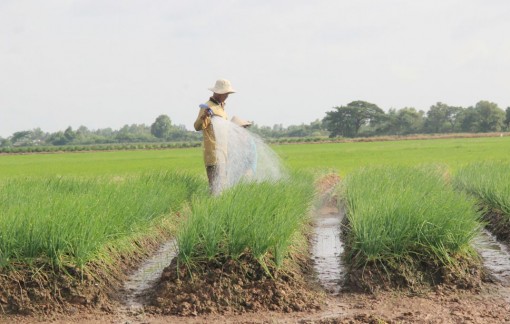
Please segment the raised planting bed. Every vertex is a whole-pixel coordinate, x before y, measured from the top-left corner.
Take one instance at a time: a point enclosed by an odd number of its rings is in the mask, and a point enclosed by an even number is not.
[[[61,311],[72,308],[65,305],[108,307],[109,299],[122,282],[124,272],[153,250],[175,230],[178,212],[193,194],[206,194],[206,184],[201,180],[187,175],[164,172],[154,172],[128,177],[103,177],[99,178],[53,177],[15,178],[1,181],[0,201],[2,208],[0,212],[0,306],[5,313],[21,313]]]
[[[400,288],[416,290],[441,284],[445,284],[461,288],[477,287],[485,276],[480,259],[472,244],[481,227],[479,220],[481,216],[476,207],[476,201],[464,193],[455,191],[445,180],[445,170],[436,166],[422,167],[377,167],[362,169],[347,176],[339,190],[341,208],[345,208],[346,214],[344,231],[346,250],[344,257],[347,268],[347,284],[353,287],[371,291],[383,288]]]
[[[225,191],[222,195],[204,200],[193,200],[187,220],[178,234],[179,255],[165,271],[152,298],[153,311],[168,314],[191,315],[234,312],[238,313],[261,310],[276,310],[285,311],[314,309],[320,307],[322,298],[314,281],[306,279],[310,274],[310,262],[307,255],[308,248],[305,233],[309,224],[310,209],[314,196],[313,179],[308,175],[294,175],[287,179],[276,182],[243,183]]]

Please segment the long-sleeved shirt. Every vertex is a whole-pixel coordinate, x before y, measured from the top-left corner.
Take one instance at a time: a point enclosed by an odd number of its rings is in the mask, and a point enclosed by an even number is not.
[[[204,162],[206,166],[210,166],[217,165],[216,150],[216,141],[212,123],[211,122],[211,117],[209,116],[202,118],[205,113],[206,115],[206,109],[200,109],[198,116],[194,124],[195,131],[203,130],[203,142]],[[212,98],[205,104],[212,110],[212,111],[215,116],[218,116],[226,120],[228,119],[227,115],[224,109],[224,103],[222,104],[219,103]]]

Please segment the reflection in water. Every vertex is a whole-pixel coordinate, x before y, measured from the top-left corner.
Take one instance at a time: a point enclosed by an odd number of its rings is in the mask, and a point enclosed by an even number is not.
[[[510,251],[508,247],[498,241],[491,233],[486,230],[482,230],[475,241],[475,246],[482,257],[484,261],[484,266],[491,271],[491,274],[505,286],[510,286]]]
[[[312,255],[314,259],[314,267],[322,286],[329,292],[335,295],[339,293],[343,276],[343,267],[341,261],[341,255],[344,249],[340,237],[340,225],[342,216],[336,208],[322,208],[319,212],[315,219],[314,236],[313,240]]]
[[[152,287],[160,277],[165,267],[169,265],[174,257],[177,255],[177,246],[175,240],[171,240],[161,246],[159,250],[150,258],[145,261],[138,269],[135,273],[132,274],[124,284],[124,288],[126,291],[125,302],[128,307],[135,308],[139,308],[143,306],[140,301],[140,295],[146,290]]]

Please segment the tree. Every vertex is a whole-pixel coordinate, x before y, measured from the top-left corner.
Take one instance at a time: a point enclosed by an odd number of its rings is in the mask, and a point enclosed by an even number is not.
[[[422,130],[424,122],[424,111],[418,111],[414,108],[402,108],[397,113],[396,120],[398,132],[399,135],[403,135],[420,133]]]
[[[505,123],[507,130],[510,130],[510,107],[507,107],[505,111],[506,113]]]
[[[75,138],[76,137],[76,133],[73,131],[71,126],[69,126],[64,132],[64,136],[67,140],[67,144],[68,143],[72,142]]]
[[[468,107],[461,112],[458,117],[460,124],[460,128],[462,132],[466,132],[470,133],[473,132],[477,132],[479,128],[479,124],[478,115],[474,107]]]
[[[12,145],[12,141],[11,143],[10,139],[5,139],[0,137],[0,147],[11,147]]]
[[[359,131],[362,126],[376,123],[383,119],[384,111],[376,105],[374,104],[363,101],[355,101],[350,103],[346,106],[336,107],[334,111],[327,112],[323,122],[326,128],[330,133],[330,137],[342,136],[349,137],[355,137],[358,135]]]
[[[465,108],[452,106],[447,106],[446,116],[446,120],[447,120],[451,127],[450,132],[452,132],[456,131],[457,125],[459,120],[459,116]]]
[[[439,133],[444,132],[447,127],[448,119],[448,105],[439,102],[434,105],[432,105],[427,113],[427,117],[425,125],[426,130],[431,133]]]
[[[54,145],[64,145],[69,143],[69,139],[65,136],[64,132],[60,131],[57,132],[52,134],[48,137],[47,142]]]
[[[505,118],[505,112],[501,109],[494,103],[486,101],[479,101],[475,106],[475,110],[478,116],[479,120],[479,127],[478,131],[483,132],[496,132],[501,131]]]
[[[156,137],[159,138],[164,139],[162,138],[167,138],[171,131],[172,126],[171,121],[171,119],[166,115],[161,115],[156,118],[155,122],[151,125],[151,134]]]
[[[31,134],[31,131],[20,131],[13,133],[13,134],[10,139],[12,145],[22,145],[28,142]]]

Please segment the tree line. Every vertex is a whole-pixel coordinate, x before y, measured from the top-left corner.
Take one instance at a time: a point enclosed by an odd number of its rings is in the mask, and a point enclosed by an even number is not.
[[[376,105],[365,101],[354,101],[344,106],[334,107],[334,110],[327,112],[322,124],[329,133],[329,137],[350,137],[392,135],[427,134],[450,133],[480,133],[510,131],[510,107],[503,110],[495,103],[487,101],[480,101],[474,106],[466,107],[452,106],[439,102],[431,106],[427,112],[419,111],[414,108],[391,109],[386,113]]]
[[[4,139],[0,138],[0,147],[46,146],[83,145],[113,144],[134,143],[182,142],[196,142],[201,140],[201,133],[186,130],[185,125],[173,125],[170,118],[166,115],[158,116],[152,125],[139,124],[125,125],[116,131],[110,128],[91,130],[84,126],[81,126],[75,130],[71,126],[63,131],[58,131],[53,133],[45,132],[38,128],[13,133],[10,137]]]
[[[303,138],[345,137],[349,138],[391,135],[429,134],[448,133],[476,133],[510,131],[510,106],[504,110],[499,108],[497,104],[487,101],[479,101],[476,105],[464,108],[439,102],[431,106],[427,112],[410,107],[399,109],[390,109],[387,113],[375,104],[364,101],[354,101],[344,106],[338,106],[327,112],[323,119],[318,119],[308,124],[292,125],[285,127],[281,124],[276,124],[272,126],[260,126],[255,124],[251,127],[251,131],[266,139]],[[84,125],[75,130],[69,127],[63,131],[59,131],[52,133],[45,132],[38,128],[16,132],[6,138],[0,138],[0,147],[47,146],[114,144],[131,143],[196,142],[200,141],[202,137],[201,132],[190,131],[183,125],[174,125],[168,115],[159,115],[151,125],[139,124],[125,125],[117,131],[109,128],[90,130]]]

